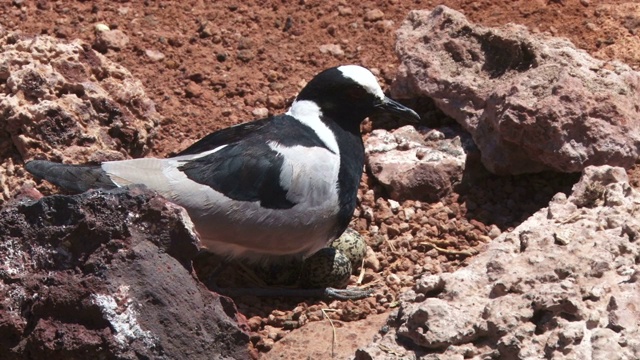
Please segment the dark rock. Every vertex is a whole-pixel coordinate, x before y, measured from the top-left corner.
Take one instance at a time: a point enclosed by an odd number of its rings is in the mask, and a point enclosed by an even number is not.
[[[0,211],[0,300],[0,359],[77,359],[100,358],[137,359],[142,358],[165,359],[236,359],[249,358],[246,346],[250,337],[238,327],[236,308],[230,300],[210,292],[192,276],[191,260],[199,250],[196,237],[185,220],[186,212],[144,188],[95,191],[73,196],[56,195],[36,200],[13,201]]]

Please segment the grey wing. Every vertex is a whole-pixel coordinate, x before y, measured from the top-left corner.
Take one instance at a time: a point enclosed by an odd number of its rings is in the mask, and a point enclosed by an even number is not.
[[[266,144],[257,144],[238,143],[224,146],[202,154],[180,156],[167,159],[158,159],[146,158],[102,163],[102,167],[112,181],[119,186],[134,184],[142,184],[159,192],[167,198],[181,204],[187,201],[191,203],[198,200],[192,197],[199,191],[212,190],[230,199],[239,201],[258,202],[263,208],[283,209],[292,208],[296,204],[287,199],[287,190],[280,182],[283,159],[282,155],[274,151]]]

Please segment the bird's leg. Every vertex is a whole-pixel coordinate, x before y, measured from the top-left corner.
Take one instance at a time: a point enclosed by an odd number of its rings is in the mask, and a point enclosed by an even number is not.
[[[287,288],[220,288],[221,294],[232,296],[247,296],[270,297],[297,297],[320,298],[324,298],[342,300],[357,300],[367,298],[373,293],[373,289],[361,289],[357,288],[345,289],[339,289],[328,287],[327,288],[309,289]]]

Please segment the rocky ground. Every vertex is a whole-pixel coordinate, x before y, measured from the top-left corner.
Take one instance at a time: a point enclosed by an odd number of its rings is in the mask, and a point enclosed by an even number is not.
[[[10,120],[0,135],[2,202],[12,197],[23,183],[31,181],[21,168],[22,159],[45,153],[57,160],[96,160],[145,155],[162,156],[171,154],[209,132],[236,123],[283,111],[305,81],[320,70],[337,64],[358,63],[374,69],[387,89],[395,82],[400,62],[395,52],[396,32],[412,9],[433,9],[435,2],[373,1],[354,6],[346,2],[204,2],[129,2],[11,1],[0,3],[0,24],[6,32],[20,31],[25,38],[44,34],[63,41],[82,40],[73,58],[64,57],[65,48],[52,55],[53,71],[68,79],[73,70],[100,80],[95,89],[81,93],[73,86],[60,86],[64,90],[32,95],[52,101],[74,93],[87,102],[69,103],[54,115],[36,103],[17,116],[4,112],[3,117]],[[357,348],[367,346],[394,307],[407,308],[399,300],[402,294],[414,288],[423,276],[450,273],[469,264],[494,239],[505,236],[561,192],[568,196],[580,175],[555,172],[558,168],[537,158],[534,162],[543,173],[496,176],[482,169],[478,149],[467,151],[467,173],[452,182],[459,185],[439,196],[419,198],[412,192],[399,193],[371,172],[363,179],[353,228],[363,233],[370,247],[360,285],[375,289],[375,297],[353,302],[325,302],[306,299],[289,300],[240,297],[234,299],[251,333],[249,345],[254,356],[269,358],[349,358]],[[603,68],[616,69],[606,63],[616,58],[636,70],[640,67],[640,6],[630,1],[609,1],[604,6],[594,1],[443,1],[447,6],[462,11],[471,22],[493,27],[510,22],[525,25],[531,32],[568,38],[579,48],[604,61]],[[97,124],[84,124],[72,134],[103,127],[80,142],[60,142],[67,152],[35,144],[48,144],[48,136],[68,128],[68,113],[83,106],[96,110],[87,119],[98,119]],[[449,126],[461,131],[450,117],[456,115],[423,99],[405,99],[423,114],[427,127]],[[4,47],[14,45],[26,60],[16,54],[11,65],[31,63],[44,59],[24,45],[20,48],[20,35],[4,39]],[[374,120],[363,127],[367,139],[379,136],[377,129],[398,126]],[[629,184],[639,187],[640,169],[627,161]],[[388,343],[380,342],[377,349],[387,348],[386,356],[404,356]],[[7,82],[0,67],[3,94],[9,94]],[[328,317],[339,330],[333,342]],[[548,346],[549,355],[562,347],[556,343]],[[457,353],[469,357],[480,355],[463,349]],[[537,317],[545,317],[549,309],[540,307]],[[91,48],[101,55],[83,56]],[[26,82],[22,89],[41,89]],[[50,122],[34,127],[44,116]],[[614,322],[613,331],[621,332],[620,324]],[[419,347],[426,344],[409,335]],[[463,123],[464,129],[471,132],[473,125]],[[46,195],[52,189],[38,185]],[[395,94],[403,93],[396,83]],[[528,153],[540,152],[532,146]],[[437,295],[424,289],[424,295]],[[586,310],[578,315],[588,318]]]

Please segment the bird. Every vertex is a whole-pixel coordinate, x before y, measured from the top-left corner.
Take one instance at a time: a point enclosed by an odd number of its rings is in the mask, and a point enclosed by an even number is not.
[[[132,185],[143,185],[155,191],[168,200],[185,208],[203,247],[214,253],[230,259],[244,259],[258,262],[281,256],[308,256],[340,236],[348,226],[357,204],[357,192],[363,171],[365,155],[360,126],[365,119],[375,114],[386,114],[415,123],[421,118],[415,111],[387,97],[371,71],[359,65],[342,65],[321,71],[304,86],[285,113],[228,127],[209,134],[174,156],[166,158],[141,158],[103,162],[99,164],[65,164],[42,160],[27,161],[25,167],[31,174],[72,192],[84,192],[91,189],[111,189]]]

